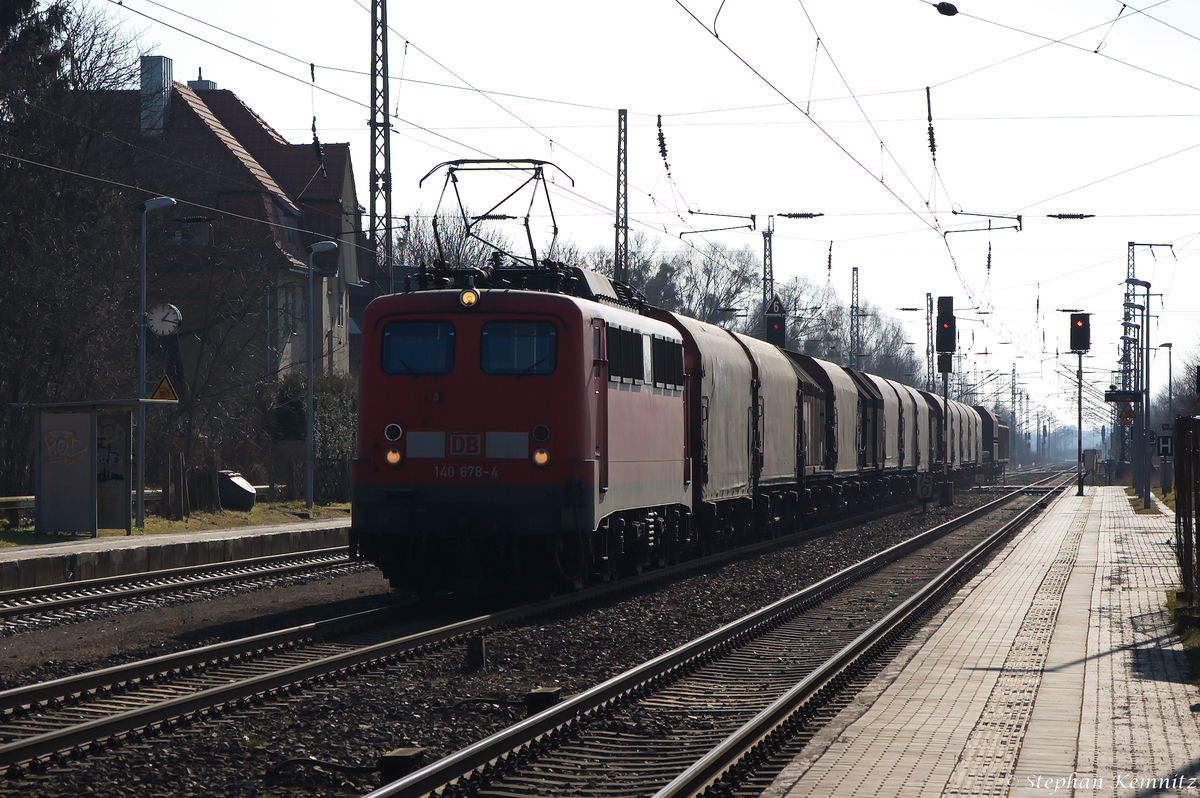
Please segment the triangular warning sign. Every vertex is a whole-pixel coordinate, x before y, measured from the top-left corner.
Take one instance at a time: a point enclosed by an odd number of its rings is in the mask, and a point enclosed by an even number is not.
[[[1129,403],[1125,403],[1119,415],[1120,419],[1131,421],[1136,418],[1136,414]]]
[[[178,402],[178,396],[168,376],[164,375],[154,390],[149,397],[151,400],[170,401]]]
[[[766,314],[779,315],[785,314],[786,310],[781,300],[775,295],[768,304],[765,312]]]

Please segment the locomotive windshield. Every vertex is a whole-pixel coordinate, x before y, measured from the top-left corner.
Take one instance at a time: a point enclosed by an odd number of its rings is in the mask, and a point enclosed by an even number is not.
[[[382,370],[389,374],[446,374],[453,368],[455,331],[452,323],[428,321],[390,322],[384,329],[382,348]]]
[[[553,324],[548,322],[493,322],[483,325],[481,341],[481,368],[485,373],[522,375],[552,373],[556,367],[557,333]]]

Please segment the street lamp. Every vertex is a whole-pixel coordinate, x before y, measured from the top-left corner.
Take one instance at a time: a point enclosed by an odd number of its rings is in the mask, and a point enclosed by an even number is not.
[[[307,247],[308,256],[307,269],[307,296],[306,309],[308,325],[307,359],[306,410],[306,507],[311,511],[313,503],[314,461],[314,362],[315,324],[313,309],[313,258],[316,253],[337,249],[338,245],[336,241],[319,241]]]
[[[152,210],[177,205],[176,200],[169,197],[156,197],[139,204],[140,218],[140,291],[139,314],[138,393],[137,428],[137,481],[136,526],[144,532],[145,433],[145,405],[139,400],[146,399],[145,363],[146,359],[146,326],[147,262],[146,258],[147,242],[147,213]]]

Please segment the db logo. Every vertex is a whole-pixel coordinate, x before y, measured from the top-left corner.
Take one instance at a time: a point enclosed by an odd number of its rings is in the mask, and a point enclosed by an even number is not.
[[[483,438],[482,434],[466,433],[449,433],[450,456],[483,456]]]

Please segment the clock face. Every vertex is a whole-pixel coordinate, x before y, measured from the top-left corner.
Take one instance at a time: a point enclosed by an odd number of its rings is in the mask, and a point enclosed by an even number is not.
[[[147,326],[155,335],[166,336],[176,333],[181,325],[182,317],[179,309],[170,304],[163,303],[154,306],[147,311]]]

